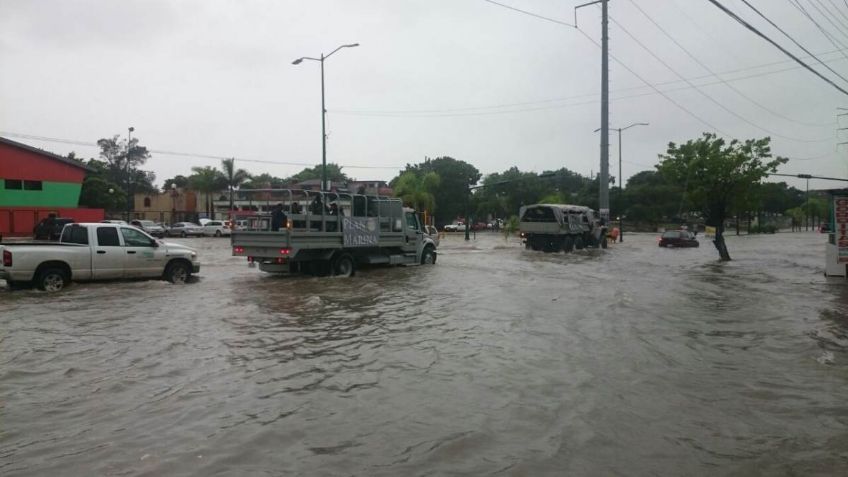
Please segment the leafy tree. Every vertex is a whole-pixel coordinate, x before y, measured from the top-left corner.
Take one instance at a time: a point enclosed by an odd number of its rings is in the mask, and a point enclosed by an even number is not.
[[[223,173],[214,167],[207,166],[205,167],[192,167],[193,174],[189,178],[189,183],[191,188],[205,195],[205,208],[207,216],[214,219],[214,211],[211,210],[211,194],[220,190],[226,187],[226,178]]]
[[[404,203],[410,205],[417,211],[428,211],[431,215],[435,213],[436,207],[435,198],[433,192],[438,186],[440,182],[440,177],[434,172],[428,172],[421,177],[413,172],[406,172],[399,177],[394,186],[395,195],[401,198]]]
[[[778,166],[787,162],[784,158],[772,158],[769,138],[741,142],[737,140],[727,142],[711,133],[705,133],[701,138],[678,145],[670,142],[665,155],[660,155],[661,162],[657,167],[662,176],[673,183],[681,185],[694,210],[704,217],[707,224],[716,227],[714,243],[723,262],[731,260],[723,235],[725,222],[735,201],[744,196],[746,190],[759,183],[771,172],[776,172]]]
[[[225,181],[229,193],[230,205],[230,210],[233,210],[234,191],[250,178],[249,173],[243,169],[235,169],[234,158],[222,160],[222,168]]]
[[[189,179],[181,174],[176,176],[165,180],[163,184],[162,189],[165,193],[169,191],[175,186],[181,189],[189,187]]]
[[[242,184],[242,188],[249,189],[268,189],[272,188],[276,189],[285,187],[287,183],[285,179],[273,176],[267,173],[263,173],[261,174],[252,176]]]
[[[140,170],[139,166],[143,165],[151,155],[145,146],[139,145],[139,138],[133,138],[129,142],[119,139],[120,135],[115,135],[110,138],[101,138],[96,142],[100,148],[100,156],[106,166],[106,179],[114,184],[121,184],[122,188],[126,191],[127,203],[128,208],[132,209],[133,205],[132,196],[136,191],[151,192],[155,190],[153,183],[155,179],[154,173]]]
[[[437,225],[449,223],[455,218],[464,214],[465,209],[470,200],[467,188],[477,183],[481,176],[477,168],[466,162],[449,157],[440,157],[435,159],[425,158],[424,162],[413,165],[408,164],[402,173],[411,172],[419,176],[432,172],[436,173],[441,180],[433,192],[435,203],[439,205],[434,215]],[[400,175],[391,181],[392,188],[396,184],[400,177]]]
[[[319,164],[311,168],[306,168],[289,178],[288,181],[293,182],[299,182],[316,179],[319,180],[322,178],[322,165]],[[334,163],[327,163],[326,167],[327,173],[327,180],[332,182],[341,183],[346,183],[351,179],[342,172],[342,167]]]
[[[104,209],[108,212],[114,212],[123,210],[126,203],[126,195],[122,188],[104,178],[92,176],[87,178],[83,181],[79,202],[81,206]]]

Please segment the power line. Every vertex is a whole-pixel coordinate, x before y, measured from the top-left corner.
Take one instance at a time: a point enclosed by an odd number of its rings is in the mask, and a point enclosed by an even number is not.
[[[848,34],[843,30],[844,26],[839,22],[834,20],[835,17],[832,17],[832,14],[824,5],[817,1],[814,4],[814,0],[809,0],[810,5],[815,8],[818,13],[827,20],[842,37],[848,38]],[[827,10],[827,13],[823,12],[822,9]],[[845,45],[840,41],[840,45]],[[823,8],[819,8],[820,5]],[[798,3],[800,4],[800,0]]]
[[[553,103],[589,97],[596,97],[598,93],[589,93],[567,97],[546,99],[526,102],[458,108],[432,109],[382,110],[352,109],[335,109],[328,111],[337,114],[360,116],[389,117],[437,117],[476,116],[492,114],[502,114],[555,109],[598,103],[597,99],[585,102],[503,111],[480,111],[502,108]],[[730,82],[740,81],[799,69],[803,68],[796,65],[790,67],[743,76],[726,80]],[[691,89],[682,79],[653,83],[654,86],[664,86],[684,83],[681,87],[664,89],[666,93]],[[721,74],[728,74],[780,64],[793,63],[791,59],[759,65],[755,67],[730,70]],[[643,93],[618,96],[611,100],[616,101],[653,95],[658,93],[652,91]],[[615,93],[651,88],[649,85],[623,88],[611,91]],[[834,126],[835,122],[828,123],[802,123],[816,127],[829,127]],[[689,78],[690,81],[711,78],[715,75],[702,75]],[[701,82],[699,86],[709,86],[722,83],[722,81]],[[452,113],[469,113],[467,114],[450,114]],[[834,52],[822,53],[827,54]]]
[[[492,4],[511,10],[534,17],[540,19],[555,23],[562,25],[576,28],[576,25],[572,24],[559,20],[540,15],[527,11],[523,10],[507,5],[490,0],[482,0],[488,3]]]
[[[685,81],[705,98],[736,118],[768,134],[788,140],[807,143],[830,141],[832,138],[809,140],[782,135],[763,127],[732,110],[705,92],[699,87],[687,80]],[[612,17],[609,19],[614,22],[617,26],[635,42],[670,71],[681,79],[685,78],[639,40],[622,25]]]
[[[838,6],[834,4],[833,0],[826,0],[843,19],[848,20],[848,16],[847,16],[840,10]],[[844,27],[846,27],[846,25],[842,20],[837,18],[840,24]],[[830,11],[829,7],[827,10]],[[836,15],[833,16],[836,18]],[[823,3],[822,6],[824,6]]]
[[[823,66],[835,74],[844,81],[848,82],[846,78],[836,71],[813,54],[790,35],[762,13],[755,7],[746,0],[742,0],[749,8],[788,38],[797,46],[806,53],[817,61]]]
[[[712,130],[720,133],[725,136],[730,137],[732,136],[713,125],[676,101],[664,93],[646,80],[612,54],[609,55],[609,56],[638,79],[653,89],[657,93],[686,113]],[[587,38],[591,42],[601,49],[601,45],[584,31],[578,28],[577,30]]]
[[[711,3],[742,25],[774,46],[786,55],[793,59],[797,62],[829,84],[842,93],[848,96],[848,91],[839,86],[808,65],[764,34],[748,23],[719,2],[716,0],[707,0]]]
[[[705,64],[696,57],[670,34],[634,1],[630,0],[630,3],[658,29],[694,61],[705,70],[738,95],[767,112],[782,119],[799,124],[806,125],[808,123],[801,122],[773,110],[751,98],[735,87],[726,81]]]
[[[221,160],[226,159],[234,159],[241,162],[280,165],[314,167],[316,164],[308,163],[252,159],[230,156],[221,156],[193,153],[148,149],[150,153],[174,156]],[[35,140],[40,141],[78,145],[90,147],[99,147],[97,143],[35,135],[10,132],[6,131],[0,131],[0,136],[4,136]],[[372,166],[350,165],[341,165],[339,166],[354,169],[403,169],[403,167],[393,166]]]
[[[844,57],[848,58],[848,56],[841,50],[845,48],[844,44],[837,45],[836,39],[816,21],[808,11],[800,3],[793,0],[788,0],[790,4],[800,12],[813,23],[816,27],[822,34],[834,47],[838,48]]]

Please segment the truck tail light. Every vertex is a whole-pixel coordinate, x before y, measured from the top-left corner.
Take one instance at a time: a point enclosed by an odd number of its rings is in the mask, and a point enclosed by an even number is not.
[[[6,267],[12,267],[13,264],[12,255],[11,251],[7,250],[3,250],[3,266]]]
[[[244,253],[244,247],[240,246],[237,246],[233,247],[233,253],[236,254],[240,254]]]
[[[290,255],[291,251],[291,249],[289,248],[281,248],[280,250],[280,254],[284,256],[286,256]]]

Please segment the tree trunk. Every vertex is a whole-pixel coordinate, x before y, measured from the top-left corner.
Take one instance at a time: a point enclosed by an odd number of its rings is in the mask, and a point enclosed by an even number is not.
[[[731,258],[727,249],[724,239],[723,232],[724,232],[723,219],[716,228],[716,233],[713,242],[715,246],[719,253],[721,261],[731,261]],[[738,226],[737,228],[737,234],[738,232]]]
[[[738,213],[735,217],[735,224],[736,234],[737,236],[740,235],[740,222]]]
[[[749,235],[751,234],[751,230],[752,218],[750,210],[747,214],[747,234]]]

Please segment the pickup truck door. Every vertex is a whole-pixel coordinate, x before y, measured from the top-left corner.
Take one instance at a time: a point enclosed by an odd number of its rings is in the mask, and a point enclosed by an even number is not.
[[[102,226],[94,226],[95,230],[92,248],[92,274],[94,279],[107,279],[122,278],[124,274],[124,248],[121,244],[118,233],[118,228],[113,225],[106,225]]]
[[[124,247],[124,260],[123,264],[125,277],[156,277],[163,275],[166,257],[165,247],[159,247],[156,240],[143,233],[138,230],[128,227],[121,227],[120,231],[123,239]]]

